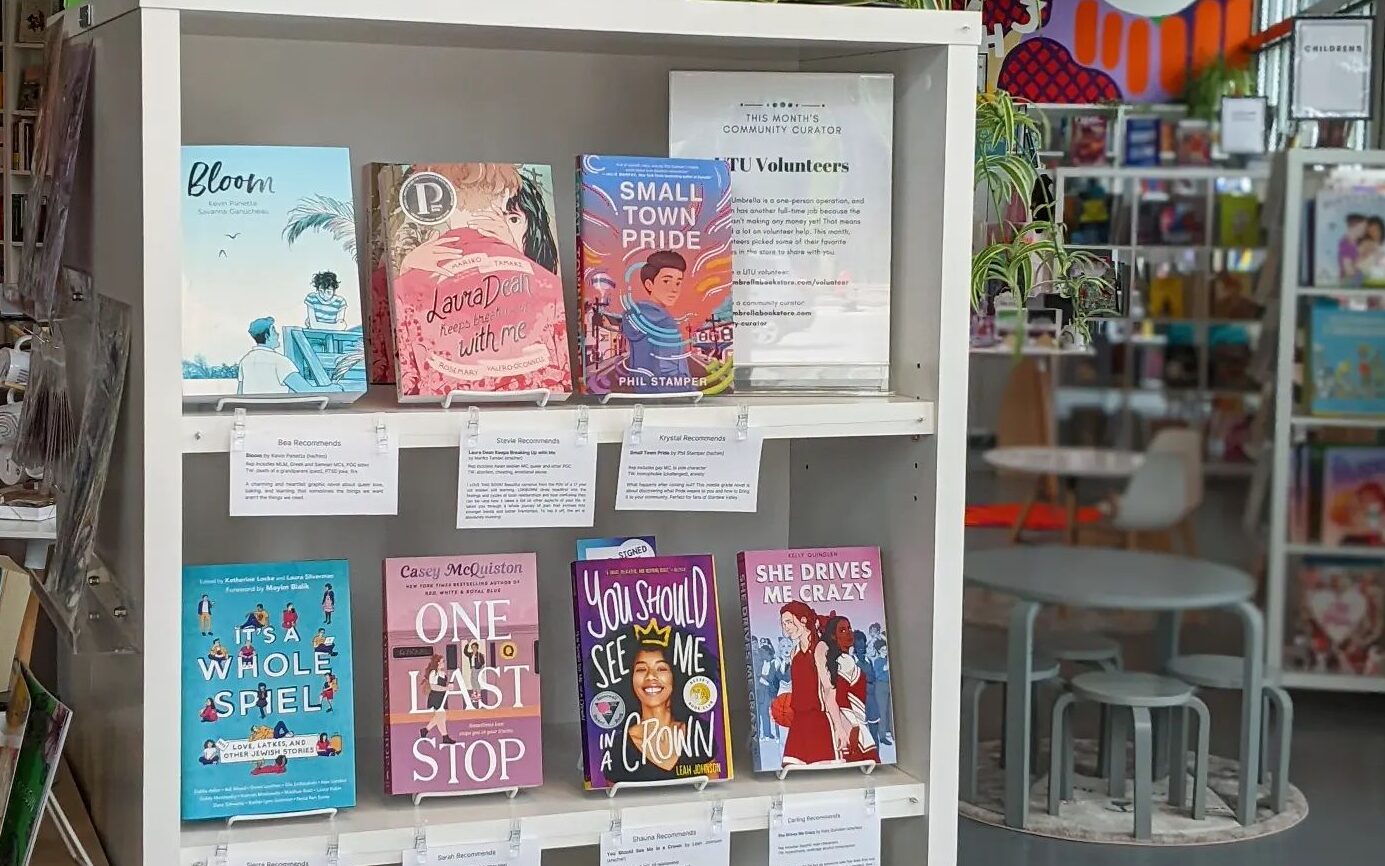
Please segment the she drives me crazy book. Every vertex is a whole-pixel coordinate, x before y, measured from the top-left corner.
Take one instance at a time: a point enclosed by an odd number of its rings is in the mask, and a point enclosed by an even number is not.
[[[384,562],[385,674],[385,777],[387,794],[400,794],[537,786],[543,782],[538,657],[537,562],[534,553],[494,555],[393,558]]]
[[[579,159],[579,282],[581,335],[580,344],[584,393],[721,393],[731,389],[733,365],[732,271],[732,210],[729,166],[722,160],[605,156],[584,156]]]
[[[741,552],[738,558],[752,710],[752,753],[756,771],[767,771],[790,765],[853,763],[863,761],[895,763],[889,647],[879,549],[870,546]],[[822,700],[820,682],[827,680],[833,700]]]
[[[355,746],[348,562],[335,560],[184,566],[182,627],[183,665],[182,700],[182,818],[188,820],[269,814],[355,805]]]
[[[552,175],[550,166],[500,163],[382,165],[378,177],[380,204],[384,211],[391,313],[394,326],[398,399],[402,402],[440,401],[453,390],[495,392],[547,389],[559,400],[573,389],[555,228]]]
[[[713,559],[708,555],[576,561],[572,566],[585,777],[587,789],[606,789],[619,782],[646,782],[706,776],[712,780],[730,779],[733,775]]]

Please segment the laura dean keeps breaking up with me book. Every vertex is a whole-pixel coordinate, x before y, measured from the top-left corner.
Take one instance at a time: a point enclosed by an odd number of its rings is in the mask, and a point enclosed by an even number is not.
[[[705,776],[712,780],[732,778],[732,766],[713,560],[707,555],[577,561],[572,564],[586,787],[603,790],[617,783],[673,780]]]
[[[533,553],[470,556],[443,556],[387,559],[384,564],[386,643],[385,675],[386,691],[385,765],[387,793],[398,794],[536,786],[543,783],[538,658],[537,563]]]

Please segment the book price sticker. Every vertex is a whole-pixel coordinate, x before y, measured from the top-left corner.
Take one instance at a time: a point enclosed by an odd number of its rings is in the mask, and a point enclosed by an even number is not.
[[[398,444],[382,418],[317,416],[289,419],[275,418],[272,428],[263,426],[237,409],[230,455],[230,516],[287,516],[394,515],[398,513]]]
[[[832,794],[810,794],[785,796],[770,813],[769,866],[880,866],[880,821],[873,790]]]
[[[719,820],[709,821],[703,816],[686,822],[638,828],[622,828],[619,822],[613,822],[611,829],[603,833],[601,839],[601,866],[665,866],[672,863],[681,866],[728,866],[730,859],[729,836],[724,822]]]
[[[463,428],[459,463],[457,528],[547,527],[591,527],[593,523],[598,445],[580,423],[571,429],[549,432],[497,430],[480,423]]]
[[[742,425],[735,427],[700,428],[658,427],[628,428],[623,439],[616,503],[616,510],[752,512],[757,510],[758,487],[763,438],[763,431]]]

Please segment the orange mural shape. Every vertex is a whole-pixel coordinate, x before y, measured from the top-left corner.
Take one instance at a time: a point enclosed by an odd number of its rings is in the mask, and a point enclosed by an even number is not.
[[[1252,0],[1226,0],[1224,13],[1225,17],[1224,49],[1229,62],[1233,65],[1240,66],[1246,63],[1249,58],[1247,43],[1252,33]]]
[[[1112,11],[1105,16],[1101,38],[1102,64],[1108,68],[1114,68],[1119,64],[1122,52],[1122,41],[1124,21],[1120,13]]]
[[[1221,0],[1200,0],[1194,8],[1192,46],[1192,62],[1194,70],[1200,70],[1212,63],[1221,55],[1222,37],[1222,9]]]
[[[1128,83],[1127,97],[1143,94],[1148,87],[1150,62],[1150,25],[1147,19],[1137,19],[1130,25],[1128,53]]]
[[[1074,51],[1078,63],[1091,66],[1097,59],[1098,6],[1097,0],[1080,0],[1076,9]]]
[[[1171,16],[1160,22],[1160,55],[1159,78],[1161,87],[1168,93],[1177,94],[1183,91],[1187,70],[1187,24],[1181,17]]]

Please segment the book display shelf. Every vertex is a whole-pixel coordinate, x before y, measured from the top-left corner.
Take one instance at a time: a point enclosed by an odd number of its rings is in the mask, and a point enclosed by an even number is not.
[[[213,864],[220,845],[275,853],[289,840],[322,839],[355,866],[398,863],[424,825],[431,839],[478,842],[506,838],[514,820],[545,848],[544,863],[595,862],[595,847],[619,807],[671,820],[720,803],[737,863],[765,863],[764,831],[777,796],[814,791],[863,792],[883,816],[884,863],[955,864],[969,263],[976,59],[980,14],[682,0],[507,0],[503,2],[328,0],[110,0],[62,14],[66,37],[96,45],[89,127],[90,166],[67,255],[101,290],[133,306],[135,323],[125,413],[117,440],[97,547],[104,561],[132,588],[137,654],[70,654],[61,660],[61,686],[78,719],[67,750],[91,798],[93,817],[116,864]],[[890,396],[760,396],[750,391],[681,405],[575,399],[561,405],[480,405],[481,422],[503,416],[508,428],[539,431],[574,425],[584,412],[600,449],[595,526],[589,529],[455,530],[458,440],[467,426],[468,407],[398,406],[388,385],[331,414],[384,416],[401,443],[398,517],[229,518],[227,504],[232,415],[184,407],[181,395],[180,147],[199,143],[349,146],[353,172],[369,161],[510,160],[554,165],[560,248],[574,249],[572,158],[580,153],[666,154],[668,143],[668,72],[688,69],[891,73],[895,76]],[[608,797],[582,791],[569,563],[576,538],[603,534],[658,535],[661,549],[714,554],[723,627],[733,635],[739,626],[736,551],[835,544],[880,546],[891,629],[897,763],[873,772],[753,773],[748,758],[749,702],[740,688],[729,695],[736,778],[700,791],[681,786]],[[180,821],[178,735],[183,565],[265,559],[350,560],[356,693],[358,805],[333,817],[235,824]],[[384,794],[379,733],[382,691],[380,562],[388,557],[532,550],[538,554],[545,782],[510,799],[497,795],[414,803]],[[757,514],[615,512],[616,443],[638,409],[647,424],[728,425],[744,413],[765,435]],[[746,668],[740,640],[727,640],[724,664],[733,683]],[[314,410],[250,407],[253,417]],[[563,275],[570,311],[576,290],[570,266]]]
[[[1337,267],[1341,238],[1333,222],[1360,211],[1365,216],[1385,214],[1385,195],[1377,191],[1385,164],[1385,151],[1294,149],[1286,153],[1283,266],[1281,271],[1270,512],[1267,606],[1267,674],[1289,688],[1385,693],[1385,671],[1381,667],[1378,594],[1385,591],[1385,543],[1371,517],[1356,506],[1370,507],[1367,489],[1380,478],[1378,467],[1354,466],[1379,454],[1385,422],[1380,397],[1352,383],[1374,382],[1371,358],[1385,350],[1385,340],[1369,331],[1372,319],[1385,316],[1385,288],[1334,284],[1322,274]],[[1358,174],[1371,177],[1369,192],[1335,192],[1348,206],[1329,204],[1324,193],[1335,176]],[[1350,387],[1349,393],[1338,389],[1338,380]],[[1330,317],[1314,326],[1314,316]]]
[[[1092,356],[1061,359],[1057,365],[1055,406],[1064,442],[1140,450],[1164,423],[1201,425],[1207,432],[1204,464],[1209,475],[1249,477],[1253,465],[1242,447],[1261,392],[1248,373],[1261,309],[1253,300],[1255,279],[1265,255],[1259,217],[1269,170],[1260,167],[1166,166],[1061,166],[1053,169],[1056,200],[1064,212],[1071,247],[1090,251],[1113,262],[1121,279],[1130,281],[1126,314],[1094,325]]]

